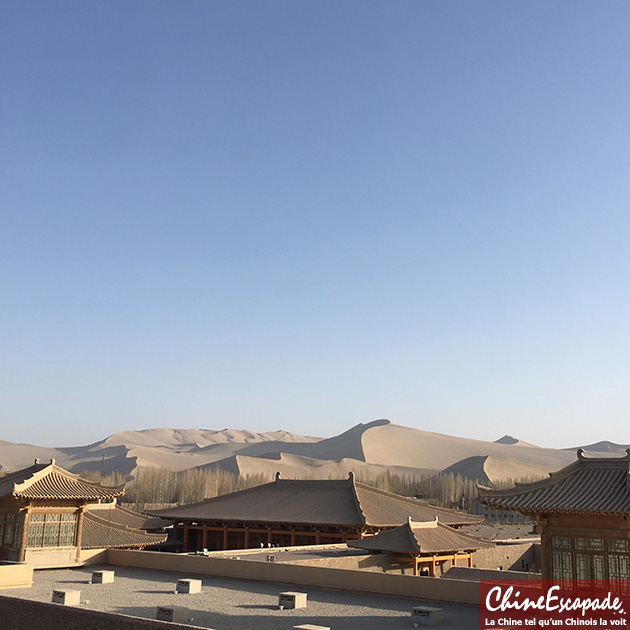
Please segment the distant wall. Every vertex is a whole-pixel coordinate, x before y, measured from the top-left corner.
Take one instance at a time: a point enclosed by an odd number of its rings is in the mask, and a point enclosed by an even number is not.
[[[341,553],[335,556],[323,557],[314,556],[310,558],[295,560],[281,558],[281,562],[293,565],[323,567],[337,569],[355,570],[404,575],[413,575],[413,565],[409,562],[400,562],[395,554],[387,553],[377,553],[371,554],[367,552],[363,555],[345,555]],[[436,565],[436,577],[440,577],[440,575],[454,565],[450,560]],[[466,557],[457,560],[457,566],[469,566]]]
[[[2,630],[65,630],[82,628],[92,630],[151,630],[190,630],[191,625],[157,621],[153,620],[88,610],[81,608],[8,597],[0,595],[0,623]]]
[[[528,571],[535,565],[540,566],[540,562],[539,543],[526,542],[517,544],[499,544],[495,547],[479,550],[473,554],[473,566],[478,568],[495,569],[500,568],[503,570]]]
[[[296,548],[269,549],[269,552],[274,553],[280,562],[294,565],[320,567],[339,569],[368,571],[393,574],[413,575],[413,568],[410,563],[398,562],[396,554],[387,553],[375,554],[366,553],[362,555],[342,553],[349,548],[344,544],[304,547],[304,550],[332,550],[338,552],[330,555],[320,555],[314,554],[309,558],[292,559],[291,554],[283,554],[284,550],[290,551]],[[480,549],[473,553],[473,566],[479,568],[496,569],[500,567],[504,570],[528,571],[535,565],[540,567],[540,543],[530,541],[519,543],[501,543],[486,549]],[[251,550],[235,550],[216,552],[210,552],[210,557],[233,557],[237,555],[242,557],[251,554],[258,554],[261,550],[253,549]],[[455,564],[451,561],[445,561],[436,566],[436,576],[439,577]],[[464,558],[457,560],[456,566],[468,566],[468,560]]]
[[[472,582],[405,575],[386,574],[370,571],[338,569],[282,563],[274,563],[255,561],[143,551],[109,549],[107,553],[108,564],[187,574],[254,580],[301,586],[306,586],[372,594],[471,605],[479,605],[479,584]]]

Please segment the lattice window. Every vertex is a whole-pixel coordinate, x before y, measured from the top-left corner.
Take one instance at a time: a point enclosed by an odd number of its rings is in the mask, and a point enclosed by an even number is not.
[[[579,550],[600,551],[604,551],[604,540],[600,538],[595,538],[575,537],[575,548]]]
[[[552,574],[554,579],[567,580],[573,579],[573,557],[571,551],[566,551],[554,550],[552,553]]]
[[[570,537],[566,536],[552,536],[552,546],[557,549],[571,549],[571,541]]]
[[[49,514],[32,514],[30,518],[29,534],[28,539],[28,547],[46,547],[73,546],[75,538],[77,515],[73,513],[51,513]]]

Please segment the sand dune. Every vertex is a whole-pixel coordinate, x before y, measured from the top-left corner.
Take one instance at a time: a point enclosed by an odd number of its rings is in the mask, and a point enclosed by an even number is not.
[[[574,451],[542,448],[526,444],[508,436],[494,443],[457,437],[405,427],[383,419],[355,426],[337,436],[325,439],[292,434],[285,431],[258,433],[246,430],[226,429],[222,430],[157,428],[140,431],[122,431],[85,447],[51,448],[0,442],[0,470],[15,470],[30,465],[36,456],[45,461],[54,456],[58,464],[74,472],[90,470],[118,471],[128,476],[133,475],[139,466],[155,466],[181,471],[215,464],[224,469],[246,474],[260,472],[272,475],[279,470],[285,476],[312,477],[344,477],[349,470],[374,474],[387,470],[405,475],[439,471],[471,457],[491,457],[481,468],[496,477],[503,468],[511,475],[511,470],[557,469],[576,459]],[[523,466],[511,466],[498,462],[516,462]]]
[[[523,441],[508,434],[507,434],[496,440],[495,439],[494,443],[503,444],[516,445],[532,447],[538,448],[536,445],[529,443]]]
[[[334,478],[345,478],[350,471],[360,476],[370,477],[387,472],[400,475],[413,476],[433,474],[437,471],[393,465],[389,466],[375,465],[351,458],[344,458],[337,460],[316,459],[303,456],[285,453],[281,453],[276,458],[262,458],[238,455],[213,464],[224,470],[243,475],[263,474],[271,480],[278,471],[283,478],[315,478],[319,479]]]
[[[549,469],[556,469],[575,459],[575,453],[559,450],[483,441],[456,437],[426,431],[422,431],[389,423],[371,427],[362,434],[362,442],[366,462],[386,465],[391,462],[395,462],[399,465],[410,467],[418,466],[421,462],[422,467],[441,470],[461,460],[474,455],[491,455],[498,458],[549,467]]]
[[[505,481],[546,478],[555,468],[530,464],[488,456],[473,456],[462,460],[446,468],[441,472],[455,474],[467,479],[476,480],[483,485],[494,486]]]
[[[618,444],[608,441],[602,441],[589,445],[567,449],[574,451],[578,448],[582,448],[586,451],[587,455],[596,456],[624,456],[626,453],[626,449],[630,448],[630,445],[624,445]]]

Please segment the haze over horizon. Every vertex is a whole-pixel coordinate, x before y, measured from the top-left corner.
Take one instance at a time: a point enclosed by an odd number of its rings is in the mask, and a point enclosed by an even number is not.
[[[492,441],[507,433],[539,446],[564,447],[607,440],[629,444],[626,427],[630,403],[629,253],[630,133],[630,6],[627,2],[423,3],[399,0],[295,3],[289,1],[52,3],[4,3],[0,21],[0,176],[3,190],[0,217],[0,439],[40,445],[81,446],[125,429],[207,427],[289,432],[327,437],[377,418],[428,431]]]

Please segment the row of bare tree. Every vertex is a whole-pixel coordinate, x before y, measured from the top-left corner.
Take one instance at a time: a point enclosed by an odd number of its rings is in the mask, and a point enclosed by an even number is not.
[[[150,505],[168,505],[193,503],[266,483],[271,480],[264,474],[239,475],[214,467],[181,471],[174,471],[162,468],[140,467],[134,480],[128,482],[125,494],[121,501],[133,504],[135,508],[141,510]],[[357,481],[377,488],[404,496],[414,496],[426,499],[443,506],[454,507],[470,511],[477,496],[476,481],[452,474],[414,476],[410,475],[401,475],[387,471],[374,475],[363,473],[357,474]],[[125,482],[125,477],[118,472],[102,477],[99,472],[87,471],[81,476],[108,485],[119,485]]]

